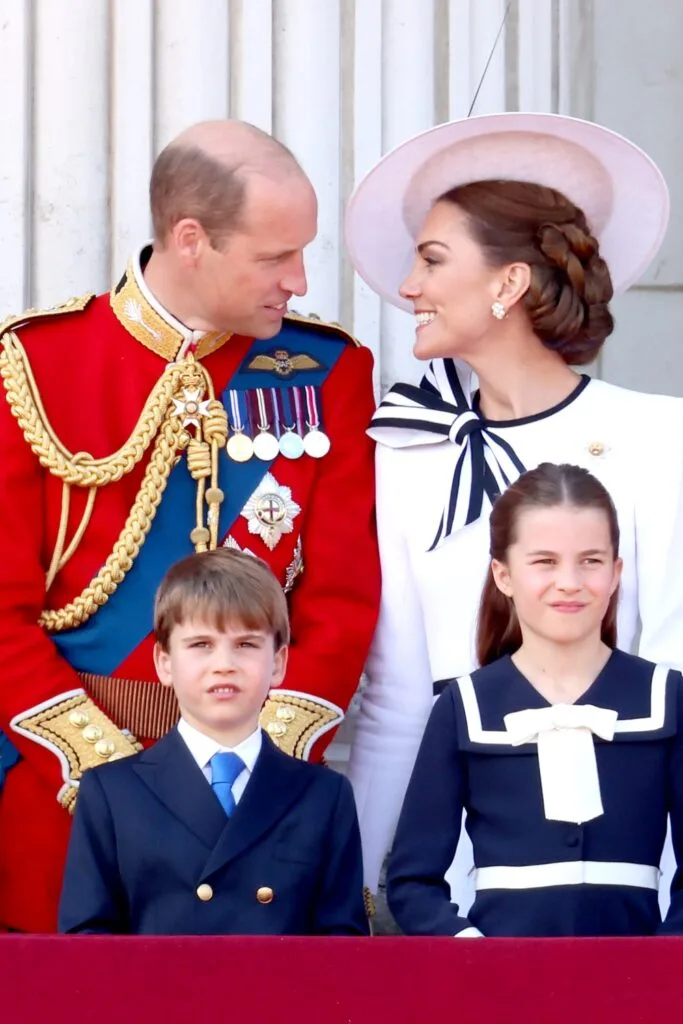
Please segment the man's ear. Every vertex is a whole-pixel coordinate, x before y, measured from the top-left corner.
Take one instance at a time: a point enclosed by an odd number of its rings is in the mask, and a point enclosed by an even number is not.
[[[171,235],[176,251],[181,262],[187,266],[195,266],[203,252],[210,244],[204,228],[196,219],[187,217],[182,219],[175,224],[172,230]]]
[[[158,677],[161,684],[168,687],[172,686],[172,680],[170,660],[170,653],[162,648],[158,642],[154,644],[153,655],[153,659]]]

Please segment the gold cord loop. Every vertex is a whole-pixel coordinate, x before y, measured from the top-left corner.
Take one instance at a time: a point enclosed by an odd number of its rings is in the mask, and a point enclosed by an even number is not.
[[[172,470],[182,451],[187,450],[188,469],[197,483],[195,525],[189,537],[198,552],[218,546],[219,508],[224,496],[218,485],[218,453],[227,441],[228,423],[225,411],[215,396],[211,377],[192,354],[180,362],[169,364],[155,385],[129,438],[115,454],[97,459],[87,452],[71,453],[57,437],[42,402],[27,354],[17,335],[8,329],[1,338],[0,371],[9,405],[32,451],[49,473],[63,481],[62,506],[55,547],[46,576],[47,590],[79,545],[90,522],[97,490],[126,476],[151,449],[148,465],[131,511],[108,559],[83,592],[61,609],[45,610],[38,621],[49,632],[59,632],[82,625],[111,597],[130,570],[148,534]],[[65,551],[70,504],[70,489],[75,486],[89,489],[83,516]],[[188,394],[199,400],[206,394],[209,401],[193,436],[190,432],[192,416],[188,415]]]

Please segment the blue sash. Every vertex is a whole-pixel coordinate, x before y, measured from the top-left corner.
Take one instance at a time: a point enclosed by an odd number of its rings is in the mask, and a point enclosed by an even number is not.
[[[173,469],[148,535],[131,569],[108,601],[81,627],[53,635],[52,639],[62,655],[75,670],[110,676],[149,635],[153,628],[153,603],[156,590],[169,566],[195,551],[189,537],[189,525],[196,520],[196,485],[183,458]],[[280,333],[273,340],[255,340],[222,395],[222,401],[228,408],[228,391],[265,387],[287,388],[292,382],[267,371],[250,369],[255,356],[271,353],[277,347],[308,354],[319,364],[319,368],[306,369],[297,383],[321,386],[347,344],[309,324],[304,328],[286,320]],[[220,507],[219,538],[227,536],[246,502],[272,464],[254,458],[244,463],[235,463],[221,450],[219,457],[219,483],[226,496]],[[7,769],[18,755],[4,736],[0,747],[0,779],[3,764]]]

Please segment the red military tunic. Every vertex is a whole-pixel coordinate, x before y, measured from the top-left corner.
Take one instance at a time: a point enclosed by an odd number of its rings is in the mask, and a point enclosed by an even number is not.
[[[19,416],[27,392],[68,453],[86,452],[101,460],[113,455],[131,435],[148,398],[168,363],[177,358],[187,332],[150,300],[135,266],[128,270],[126,303],[115,292],[92,299],[81,309],[25,318],[11,327],[23,347],[35,379],[19,390],[6,358],[2,366],[7,400],[0,403],[0,500],[4,545],[0,590],[0,636],[4,670],[0,679],[0,727],[17,747],[22,759],[8,771],[0,799],[0,924],[27,932],[54,930],[70,819],[63,793],[75,790],[80,769],[97,760],[81,728],[87,717],[102,724],[101,713],[92,701],[77,705],[81,720],[69,709],[89,687],[59,652],[38,620],[45,609],[62,609],[87,587],[109,557],[136,499],[152,447],[119,478],[97,489],[86,531],[45,595],[46,578],[63,515],[64,489],[54,470],[58,453],[35,442],[35,421]],[[325,429],[333,444],[325,458],[276,459],[269,471],[301,509],[271,551],[261,536],[249,532],[247,519],[239,515],[230,533],[231,542],[265,559],[289,590],[293,641],[285,687],[346,709],[357,686],[376,621],[379,596],[379,572],[374,525],[373,451],[365,432],[374,408],[371,381],[372,354],[348,341],[320,389]],[[208,335],[198,340],[196,355],[220,395],[250,349],[253,339]],[[152,637],[146,638],[111,675],[153,682]],[[71,486],[64,549],[68,548],[86,509],[88,488]],[[113,716],[104,740],[119,754],[133,751],[125,732],[131,726]],[[47,708],[58,724],[67,744],[35,724],[35,713]],[[340,339],[343,331],[311,321],[312,337]],[[314,756],[320,756],[331,732],[315,743]],[[177,521],[177,529],[189,535],[196,523]],[[34,724],[27,729],[16,726],[28,717]],[[230,489],[230,479],[219,479],[220,487]]]

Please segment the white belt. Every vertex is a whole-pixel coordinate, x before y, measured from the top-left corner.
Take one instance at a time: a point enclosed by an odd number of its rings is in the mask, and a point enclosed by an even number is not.
[[[475,890],[497,889],[520,890],[558,886],[583,884],[629,886],[658,890],[660,871],[656,866],[618,862],[570,861],[536,865],[483,867],[474,872]]]

